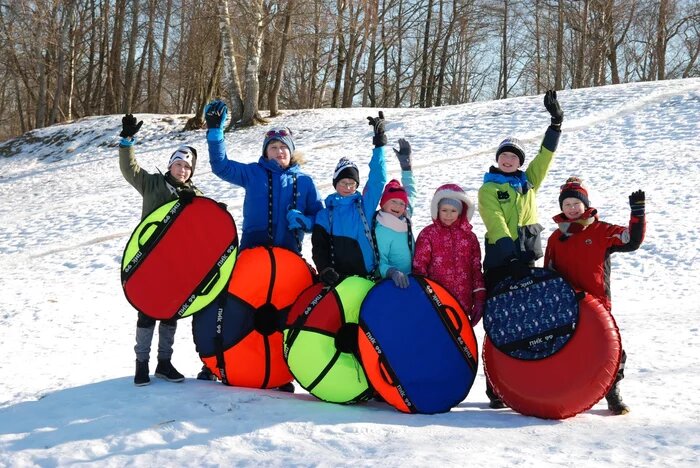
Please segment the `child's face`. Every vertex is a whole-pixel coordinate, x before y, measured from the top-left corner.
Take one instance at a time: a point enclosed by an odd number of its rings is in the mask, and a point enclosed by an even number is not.
[[[518,156],[514,153],[507,151],[503,151],[505,152],[500,153],[497,161],[498,167],[502,172],[508,173],[512,173],[518,170],[520,166],[520,162]]]
[[[190,177],[192,172],[191,168],[187,162],[181,160],[177,160],[171,165],[170,169],[170,173],[172,177],[178,181],[183,183],[187,181]]]
[[[267,159],[272,160],[277,162],[282,169],[285,169],[289,167],[291,160],[291,154],[288,146],[282,142],[278,140],[274,140],[268,144],[266,148],[266,155]]]
[[[572,220],[578,219],[585,211],[585,205],[579,199],[571,197],[563,200],[562,206],[562,210],[567,219]]]
[[[383,212],[391,214],[397,217],[400,217],[404,215],[406,211],[406,205],[404,201],[399,199],[390,199],[381,206],[381,209]]]
[[[357,188],[357,183],[353,179],[349,178],[340,179],[336,185],[336,190],[338,194],[344,197],[354,194]]]
[[[457,209],[453,206],[446,204],[440,206],[438,213],[439,219],[444,225],[449,226],[453,224],[459,217],[459,213]]]

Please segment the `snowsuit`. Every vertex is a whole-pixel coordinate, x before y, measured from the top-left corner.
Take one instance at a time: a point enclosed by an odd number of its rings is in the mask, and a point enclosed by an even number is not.
[[[133,146],[119,146],[119,159],[120,169],[124,178],[143,196],[142,213],[142,220],[155,209],[170,201],[177,199],[180,193],[190,191],[201,197],[202,193],[193,183],[191,179],[182,184],[169,174],[151,174],[141,168],[136,160]],[[137,320],[136,343],[134,350],[138,361],[149,362],[152,338],[154,333],[156,320],[139,311]],[[177,323],[177,317],[159,323],[158,360],[170,360],[173,353],[173,346]]]
[[[255,163],[241,163],[227,158],[224,140],[213,141],[207,140],[211,167],[214,174],[226,181],[242,187],[246,190],[243,206],[243,223],[240,246],[241,249],[265,245],[281,246],[300,254],[304,233],[300,230],[292,231],[288,229],[287,213],[291,209],[297,209],[313,221],[316,215],[322,208],[320,197],[312,178],[301,171],[299,165],[294,163],[283,170],[276,162],[263,156]]]
[[[410,218],[412,214],[412,202],[416,195],[412,171],[402,171],[402,185],[405,189],[410,202],[406,209],[406,213],[401,219],[391,214],[380,211],[375,213],[374,231],[379,258],[379,273],[382,278],[386,277],[388,269],[393,267],[405,274],[411,273],[413,255],[415,248],[415,240],[410,227]]]
[[[431,202],[431,208],[433,223],[425,227],[418,235],[413,263],[413,273],[425,276],[440,283],[456,298],[470,318],[475,319],[473,315],[478,307],[483,307],[486,294],[481,267],[481,256],[479,242],[472,230],[470,220],[474,211],[474,205],[457,185],[449,184],[438,189]],[[462,200],[462,210],[457,220],[450,226],[444,225],[438,218],[438,204],[443,197]],[[460,198],[456,194],[462,193]]]
[[[491,167],[489,172],[484,175],[484,182],[479,191],[478,198],[479,212],[486,227],[484,265],[487,277],[492,269],[506,266],[510,259],[514,257],[525,263],[534,264],[534,261],[542,257],[541,234],[543,228],[537,220],[536,194],[548,172],[552,160],[557,147],[561,132],[549,126],[546,132],[538,153],[524,172],[519,170],[511,174],[503,173],[496,167]]]
[[[596,208],[589,208],[578,220],[570,221],[562,212],[552,219],[558,224],[558,229],[551,234],[548,240],[544,263],[545,267],[558,271],[573,287],[599,299],[609,312],[611,309],[610,278],[610,254],[617,252],[631,252],[637,250],[643,241],[646,227],[645,217],[631,215],[628,227],[610,224],[598,220]],[[615,384],[624,378],[624,369],[627,356],[623,348]]]
[[[371,229],[372,219],[387,180],[385,160],[386,146],[374,147],[372,157],[369,164],[370,170],[367,183],[362,194],[357,192],[345,198],[336,192],[328,196],[325,201],[325,208],[317,214],[312,236],[312,252],[313,260],[319,273],[331,267],[342,277],[357,275],[366,277],[373,276],[378,265]]]

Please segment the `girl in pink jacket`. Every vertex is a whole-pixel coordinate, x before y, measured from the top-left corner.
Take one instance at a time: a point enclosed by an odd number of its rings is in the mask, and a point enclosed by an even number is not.
[[[465,312],[469,315],[472,326],[476,325],[482,317],[486,295],[481,267],[480,245],[470,223],[475,209],[473,203],[457,184],[446,184],[437,189],[431,202],[431,215],[434,222],[422,230],[417,238],[413,263],[413,273],[425,276],[436,281],[444,287],[458,300]]]

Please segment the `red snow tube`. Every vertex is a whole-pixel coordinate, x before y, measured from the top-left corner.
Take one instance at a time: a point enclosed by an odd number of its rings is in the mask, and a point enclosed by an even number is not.
[[[133,307],[151,318],[162,320],[189,316],[209,305],[226,286],[236,259],[238,240],[235,223],[229,212],[212,199],[197,196],[187,204],[179,199],[166,203],[149,214],[135,229],[126,246],[122,261],[122,285],[126,297]]]
[[[201,319],[194,325],[195,341],[200,343],[202,348],[210,343],[219,343],[211,353],[200,352],[200,357],[210,370],[228,385],[258,388],[275,388],[290,382],[293,378],[283,357],[283,338],[282,329],[291,306],[302,292],[313,284],[312,270],[302,257],[291,251],[278,247],[257,247],[241,251],[235,265],[224,301],[220,297],[218,310],[210,310],[216,302],[203,311]],[[215,313],[210,326],[203,326],[211,313]]]
[[[619,331],[613,317],[597,299],[587,295],[580,303],[579,323],[575,332],[567,344],[555,354],[540,360],[524,360],[513,358],[498,350],[488,338],[484,337],[483,358],[485,372],[495,391],[509,407],[522,414],[548,419],[564,419],[589,409],[604,396],[613,384],[620,361],[622,348]]]

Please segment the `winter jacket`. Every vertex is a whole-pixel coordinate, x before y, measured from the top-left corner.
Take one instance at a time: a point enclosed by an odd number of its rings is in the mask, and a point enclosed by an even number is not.
[[[610,277],[610,255],[615,252],[629,252],[637,250],[643,242],[646,224],[644,216],[631,216],[628,227],[610,224],[598,220],[596,210],[590,207],[578,221],[569,221],[562,213],[553,218],[559,227],[549,238],[545,254],[545,267],[558,271],[575,289],[583,291],[599,299],[607,309],[611,310]]]
[[[549,126],[539,151],[525,172],[519,170],[512,174],[506,174],[493,167],[484,177],[484,183],[478,193],[479,213],[486,227],[484,270],[505,265],[511,258],[516,257],[526,263],[533,262],[542,257],[541,234],[543,228],[538,222],[536,199],[536,194],[548,172],[561,132]]]
[[[370,168],[368,180],[362,195],[358,191],[344,198],[336,192],[325,198],[325,208],[317,214],[312,236],[312,252],[313,260],[319,273],[331,266],[341,277],[354,275],[365,276],[373,275],[378,265],[373,244],[371,229],[372,219],[387,181],[385,161],[386,146],[375,148],[369,164]]]
[[[391,214],[378,211],[375,215],[374,231],[379,258],[379,273],[382,278],[386,277],[388,269],[393,267],[406,274],[411,273],[413,255],[415,248],[415,241],[410,222],[413,209],[412,205],[416,195],[412,171],[402,171],[402,184],[408,196],[409,204],[406,209],[406,215],[399,219]]]
[[[440,283],[458,300],[467,314],[473,319],[473,308],[483,307],[486,294],[481,267],[481,257],[479,241],[473,232],[470,220],[474,211],[474,205],[456,185],[449,184],[438,189],[431,203],[432,224],[425,227],[418,235],[413,262],[413,273],[425,276]],[[463,207],[461,214],[452,225],[446,226],[437,218],[438,203],[448,192],[458,190],[462,195],[461,199]],[[453,195],[448,198],[457,198]]]
[[[315,216],[322,207],[320,196],[312,178],[301,171],[296,163],[283,170],[275,161],[261,157],[257,163],[241,163],[227,158],[224,140],[208,141],[210,163],[213,173],[224,180],[242,187],[246,190],[243,206],[243,222],[240,249],[265,245],[271,245],[283,247],[299,253],[303,238],[303,231],[289,231],[286,215],[290,209],[297,209],[310,219],[310,224],[313,224]],[[269,207],[270,190],[272,195],[272,207]]]
[[[169,172],[165,174],[151,174],[141,168],[135,158],[135,152],[133,146],[119,146],[119,157],[120,169],[124,178],[143,196],[142,213],[142,220],[154,210],[166,203],[175,200],[182,191],[192,191],[199,196],[203,195],[201,191],[192,183],[191,179],[184,183],[178,181],[171,177]]]

